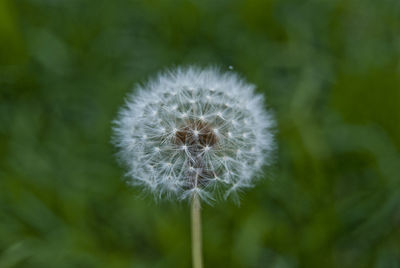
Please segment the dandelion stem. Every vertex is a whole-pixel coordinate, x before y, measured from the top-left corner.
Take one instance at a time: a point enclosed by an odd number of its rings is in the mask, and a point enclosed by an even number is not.
[[[202,251],[202,242],[201,219],[201,207],[200,200],[198,194],[194,194],[191,205],[191,213],[192,235],[192,256],[193,268],[202,268],[203,266]]]

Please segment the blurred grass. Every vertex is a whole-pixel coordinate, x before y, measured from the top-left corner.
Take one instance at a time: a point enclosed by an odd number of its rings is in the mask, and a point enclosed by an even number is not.
[[[123,170],[114,162],[114,148],[110,145],[111,121],[133,84],[166,67],[184,64],[215,64],[227,69],[231,65],[264,93],[278,120],[278,149],[274,168],[266,170],[266,178],[245,194],[239,207],[230,202],[203,207],[205,267],[400,267],[400,32],[400,2],[396,0],[322,0],[172,1],[155,1],[1,0],[0,5],[0,267],[190,267],[189,213],[187,204],[155,203],[148,197],[142,198],[139,190],[127,188],[122,181]]]

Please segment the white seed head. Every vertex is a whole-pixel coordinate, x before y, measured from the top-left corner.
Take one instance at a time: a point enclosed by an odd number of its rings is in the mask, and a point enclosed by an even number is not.
[[[205,200],[216,199],[221,195],[225,198],[243,188],[251,186],[253,180],[268,161],[274,144],[271,128],[274,124],[273,116],[264,109],[264,97],[254,92],[254,86],[245,82],[232,72],[224,73],[214,68],[201,69],[194,67],[180,68],[160,74],[143,86],[138,86],[128,98],[124,107],[120,110],[118,118],[114,122],[114,135],[113,140],[119,151],[119,158],[127,168],[129,184],[144,186],[158,197],[168,196],[182,199],[189,198],[195,193]]]

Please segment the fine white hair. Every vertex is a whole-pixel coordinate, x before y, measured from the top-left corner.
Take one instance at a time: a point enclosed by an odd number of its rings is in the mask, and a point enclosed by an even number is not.
[[[270,154],[274,146],[272,128],[274,124],[273,116],[266,110],[263,96],[255,93],[255,86],[246,82],[232,71],[222,72],[217,68],[203,68],[193,67],[178,68],[160,73],[143,85],[138,85],[128,97],[117,118],[114,122],[114,132],[113,141],[117,148],[119,158],[127,169],[127,177],[130,184],[143,186],[157,197],[174,197],[180,199],[185,199],[197,194],[205,201],[227,197],[246,187],[252,186],[252,182],[261,172],[262,167],[270,162]]]

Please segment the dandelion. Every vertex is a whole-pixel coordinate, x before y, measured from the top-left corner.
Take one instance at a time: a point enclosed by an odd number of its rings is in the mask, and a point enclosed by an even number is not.
[[[158,198],[166,197],[192,200],[192,220],[194,229],[193,240],[200,240],[200,199],[207,202],[231,196],[236,197],[238,192],[244,188],[251,186],[264,165],[269,163],[270,153],[274,144],[271,130],[274,120],[264,107],[264,97],[256,94],[254,85],[249,84],[230,71],[224,73],[215,68],[202,69],[194,67],[187,67],[161,73],[143,86],[138,86],[128,98],[115,121],[114,132],[114,142],[119,150],[119,158],[128,170],[127,175],[129,184],[142,186]],[[194,257],[196,260],[195,252],[201,251],[201,245],[194,243]],[[195,267],[200,267],[198,260]]]

